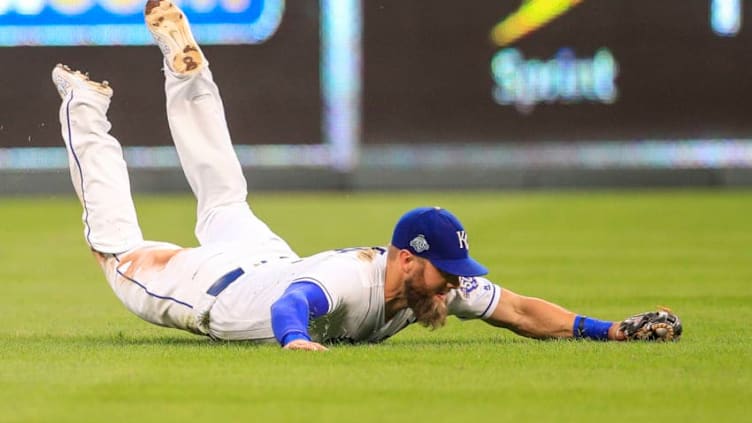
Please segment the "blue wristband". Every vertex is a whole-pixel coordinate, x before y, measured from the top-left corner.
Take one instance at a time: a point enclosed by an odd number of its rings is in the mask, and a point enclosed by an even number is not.
[[[577,315],[574,321],[573,328],[573,334],[574,338],[585,338],[597,340],[608,340],[608,332],[613,323],[609,321],[604,321],[583,316]]]

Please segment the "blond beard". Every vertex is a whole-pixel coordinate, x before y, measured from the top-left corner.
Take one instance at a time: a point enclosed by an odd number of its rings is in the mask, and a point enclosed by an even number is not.
[[[448,312],[447,306],[443,298],[438,296],[432,296],[426,297],[422,295],[407,302],[412,303],[409,306],[415,315],[417,322],[424,326],[433,330],[440,328],[445,324]]]

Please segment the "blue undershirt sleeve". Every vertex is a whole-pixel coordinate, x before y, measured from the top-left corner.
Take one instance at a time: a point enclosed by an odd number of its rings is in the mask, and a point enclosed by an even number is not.
[[[271,320],[273,332],[278,342],[283,346],[294,340],[300,339],[311,340],[308,331],[308,326],[310,319],[325,315],[329,310],[329,304],[326,295],[320,286],[312,282],[300,281],[290,285],[283,294],[271,307]]]

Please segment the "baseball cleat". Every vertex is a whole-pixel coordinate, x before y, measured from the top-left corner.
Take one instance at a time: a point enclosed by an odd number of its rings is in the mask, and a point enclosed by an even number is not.
[[[77,89],[88,90],[92,90],[108,97],[113,96],[113,91],[108,82],[108,81],[97,82],[90,79],[88,73],[83,73],[77,70],[74,70],[67,66],[62,64],[57,64],[52,71],[52,80],[56,87],[60,96],[64,99],[73,91]]]
[[[174,72],[180,74],[191,74],[199,71],[205,63],[205,59],[199,47],[192,34],[189,23],[183,11],[169,0],[147,0],[144,11],[146,24],[154,39],[162,52],[169,67]]]

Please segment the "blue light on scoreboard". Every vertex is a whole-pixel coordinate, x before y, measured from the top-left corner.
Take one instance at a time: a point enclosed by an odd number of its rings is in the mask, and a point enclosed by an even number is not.
[[[143,8],[146,0],[0,0],[0,46],[38,45],[43,46],[100,45],[143,45],[152,43],[152,39],[143,22]],[[175,0],[190,17],[194,34],[201,44],[254,44],[263,42],[272,36],[280,25],[285,5],[284,0]]]

